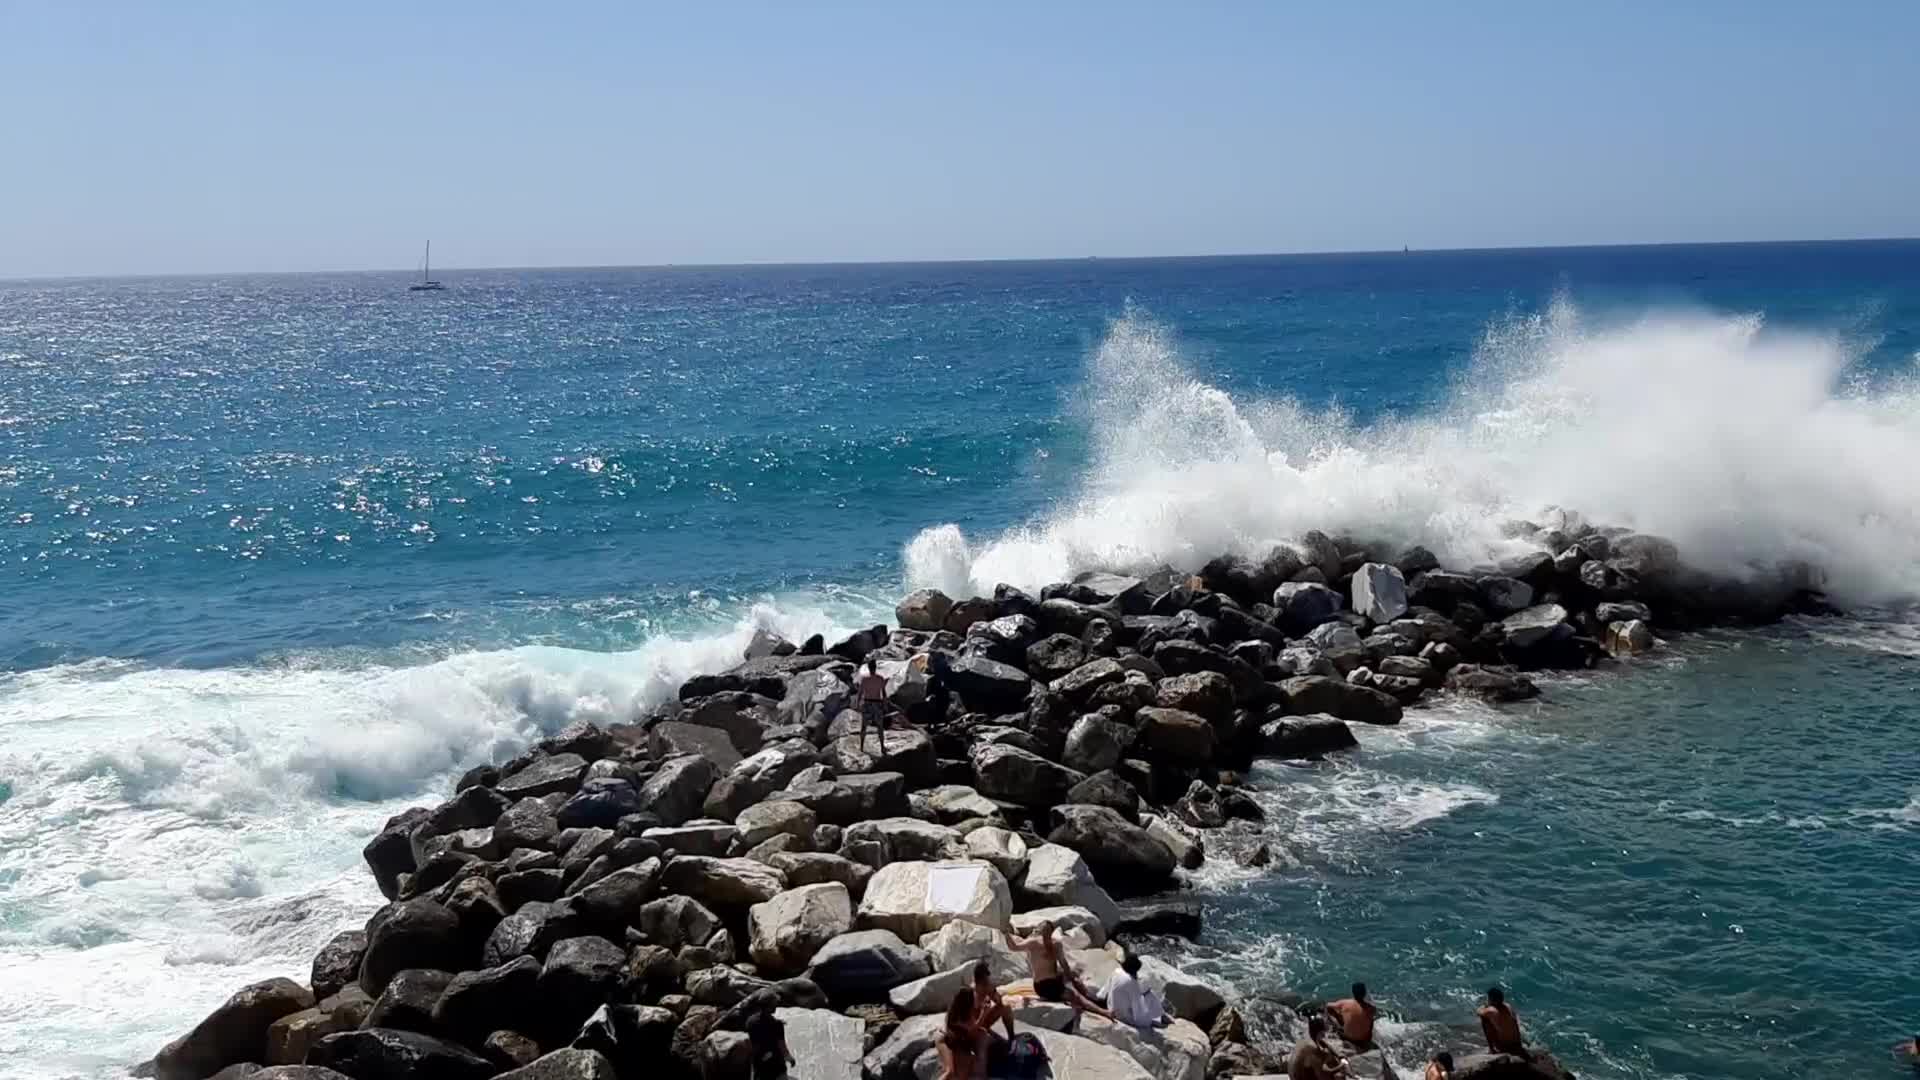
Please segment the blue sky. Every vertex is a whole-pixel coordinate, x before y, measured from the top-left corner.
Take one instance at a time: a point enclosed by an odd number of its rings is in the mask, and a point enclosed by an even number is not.
[[[1920,3],[1616,3],[922,4],[44,3],[8,0],[0,9],[0,91],[9,105],[0,178],[0,276],[412,267],[425,237],[448,267],[1165,254],[1920,235]]]

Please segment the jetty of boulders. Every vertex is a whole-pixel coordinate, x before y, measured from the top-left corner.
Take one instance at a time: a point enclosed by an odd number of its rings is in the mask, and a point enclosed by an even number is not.
[[[395,815],[364,850],[386,906],[321,949],[305,979],[279,978],[245,987],[140,1070],[161,1080],[489,1080],[744,1080],[752,1073],[743,1002],[776,995],[799,1080],[932,1080],[940,1015],[980,961],[1004,984],[1028,974],[998,933],[1053,922],[1087,984],[1103,985],[1130,934],[1203,935],[1201,905],[1177,897],[1181,873],[1204,863],[1208,831],[1262,813],[1241,780],[1255,758],[1312,759],[1356,745],[1350,724],[1394,724],[1426,695],[1453,693],[1510,703],[1537,695],[1529,670],[1584,667],[1655,648],[1658,633],[1824,608],[1810,575],[1791,567],[1731,580],[1689,571],[1670,541],[1616,530],[1517,526],[1534,550],[1495,565],[1448,570],[1424,548],[1395,551],[1313,532],[1258,559],[1221,557],[1193,572],[1087,573],[1033,595],[1008,586],[961,599],[923,588],[898,603],[896,625],[797,644],[760,632],[737,667],[688,679],[674,702],[610,729],[577,722],[510,761],[467,771],[447,801]],[[1150,956],[1142,973],[1179,1019],[1146,1033],[1022,995],[1011,998],[1017,1023],[1040,1034],[1059,1080],[1206,1080],[1284,1072],[1284,1044],[1254,1045],[1247,1008],[1219,988]],[[862,740],[853,680],[871,659],[903,723]],[[1552,1060],[1469,1055],[1463,1045],[1455,1077],[1564,1076]]]

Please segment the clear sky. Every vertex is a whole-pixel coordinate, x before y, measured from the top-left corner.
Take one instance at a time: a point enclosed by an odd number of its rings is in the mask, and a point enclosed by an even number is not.
[[[444,267],[1129,255],[1920,235],[1920,3],[1598,3],[994,3],[271,3],[0,0],[0,276],[414,267],[426,237]]]

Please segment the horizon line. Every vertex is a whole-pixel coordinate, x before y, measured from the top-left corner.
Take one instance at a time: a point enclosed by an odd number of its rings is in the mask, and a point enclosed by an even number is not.
[[[450,267],[442,272],[466,273],[637,270],[708,270],[912,266],[1054,264],[1097,262],[1130,262],[1414,255],[1444,255],[1696,247],[1739,247],[1914,243],[1920,236],[1861,236],[1823,238],[1691,241],[1684,240],[1567,244],[1534,244],[1423,248],[1341,249],[1158,254],[903,259],[899,258],[580,264],[501,265]],[[0,277],[0,283],[149,280],[236,277],[412,274],[408,268],[364,268],[344,269],[175,271],[118,273],[46,274]]]

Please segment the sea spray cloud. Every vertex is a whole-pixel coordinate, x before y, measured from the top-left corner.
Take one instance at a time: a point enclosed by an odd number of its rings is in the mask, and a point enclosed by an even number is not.
[[[1597,325],[1563,297],[1540,315],[1509,317],[1489,326],[1449,401],[1430,413],[1358,426],[1337,409],[1317,414],[1287,400],[1237,400],[1194,375],[1170,331],[1134,311],[1119,318],[1089,359],[1080,412],[1094,452],[1079,489],[1046,515],[983,542],[944,525],[920,534],[904,552],[906,582],[960,593],[984,591],[1003,581],[1031,588],[1092,567],[1194,566],[1221,552],[1257,553],[1315,528],[1396,544],[1423,543],[1455,562],[1473,563],[1516,550],[1500,525],[1559,506],[1593,521],[1671,536],[1699,568],[1739,577],[1798,560],[1819,567],[1836,597],[1851,602],[1897,602],[1920,592],[1920,475],[1901,464],[1920,459],[1920,399],[1909,381],[1864,383],[1852,373],[1853,353],[1838,336],[1768,328],[1758,316],[1675,310]]]

